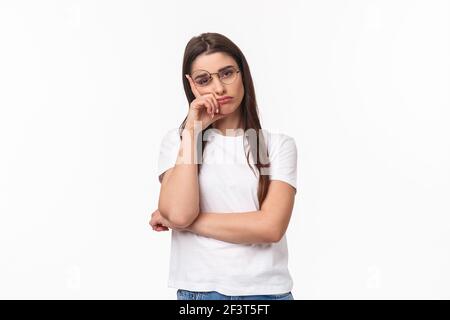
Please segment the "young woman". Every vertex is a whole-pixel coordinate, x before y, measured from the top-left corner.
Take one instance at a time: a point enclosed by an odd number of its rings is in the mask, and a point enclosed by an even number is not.
[[[186,47],[183,62],[183,83],[189,106],[188,114],[180,126],[169,131],[162,140],[158,163],[158,173],[161,184],[158,209],[153,212],[150,224],[155,231],[173,230],[168,287],[177,288],[177,299],[271,299],[294,300],[291,291],[293,284],[288,268],[288,252],[285,234],[293,208],[297,185],[297,152],[295,140],[288,135],[271,133],[261,128],[253,84],[248,64],[241,50],[225,36],[217,33],[205,33],[191,39]]]

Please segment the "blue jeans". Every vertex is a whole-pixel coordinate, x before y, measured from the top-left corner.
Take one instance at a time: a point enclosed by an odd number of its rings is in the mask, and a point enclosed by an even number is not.
[[[233,296],[224,295],[216,291],[198,292],[194,291],[190,291],[182,289],[177,289],[177,300],[294,300],[292,293],[290,292],[282,294],[260,295]]]

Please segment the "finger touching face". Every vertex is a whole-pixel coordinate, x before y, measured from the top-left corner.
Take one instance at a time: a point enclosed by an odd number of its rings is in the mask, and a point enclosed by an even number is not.
[[[191,75],[185,75],[189,82],[191,89],[191,90],[193,93],[196,99],[197,98],[201,96],[201,95],[199,91],[197,89],[191,77],[189,76]]]

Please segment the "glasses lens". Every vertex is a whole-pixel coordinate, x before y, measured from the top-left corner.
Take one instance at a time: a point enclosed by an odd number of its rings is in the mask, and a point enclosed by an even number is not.
[[[204,71],[197,71],[199,72],[195,72],[192,77],[196,85],[201,86],[205,86],[210,82],[211,76],[208,72]]]
[[[193,73],[192,78],[194,82],[196,85],[201,87],[206,86],[210,83],[212,79],[211,74],[204,70],[200,70]],[[231,66],[219,72],[219,77],[221,81],[225,84],[231,84],[236,78],[237,74],[237,70],[235,67]]]
[[[230,67],[223,70],[219,73],[219,76],[222,82],[226,84],[231,84],[235,79],[237,74],[236,70],[237,71],[234,67]]]

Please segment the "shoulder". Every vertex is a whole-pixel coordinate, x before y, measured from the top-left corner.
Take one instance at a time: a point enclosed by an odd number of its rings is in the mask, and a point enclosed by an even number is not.
[[[270,166],[261,169],[261,173],[269,175],[271,180],[280,180],[292,185],[296,190],[297,186],[297,151],[296,142],[293,136],[280,132],[271,132],[267,130],[263,130],[264,136],[267,141],[267,151],[268,151]]]
[[[181,143],[179,132],[179,128],[172,128],[165,132],[161,140],[159,153],[157,174],[161,183],[162,179],[162,176],[165,171],[171,168],[175,165],[178,154],[179,147]]]
[[[181,139],[179,133],[179,128],[174,128],[167,130],[163,135],[160,142],[160,156],[162,160],[159,161],[165,160],[172,161],[172,158],[176,157],[179,147],[181,144]]]
[[[180,129],[178,127],[174,127],[169,129],[165,132],[164,137],[167,137],[172,138],[177,137],[179,138],[180,136],[179,131],[180,133]]]
[[[269,156],[274,156],[281,152],[286,153],[290,153],[295,152],[296,154],[297,149],[296,142],[294,137],[288,134],[281,132],[276,132],[268,130],[263,129],[262,131],[267,145]]]
[[[175,127],[168,130],[163,134],[161,141],[164,143],[170,144],[179,142],[180,140],[179,128]]]

